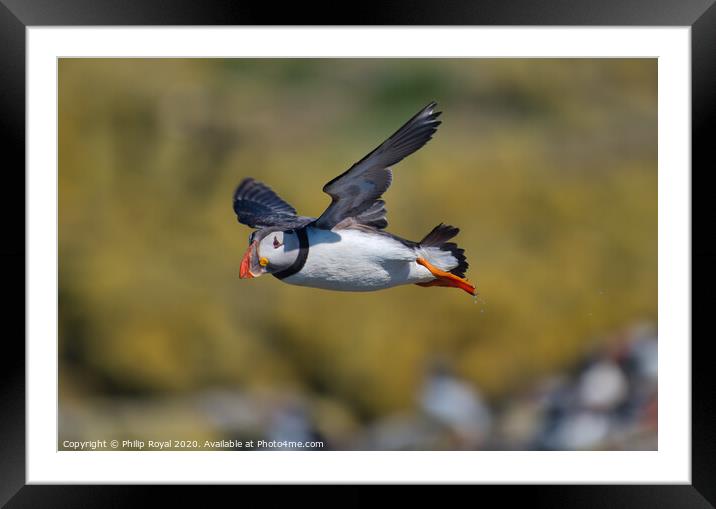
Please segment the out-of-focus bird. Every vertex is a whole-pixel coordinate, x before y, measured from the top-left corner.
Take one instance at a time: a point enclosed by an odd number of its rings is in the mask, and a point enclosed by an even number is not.
[[[342,291],[373,291],[405,284],[454,287],[475,295],[475,288],[464,276],[468,266],[463,250],[450,241],[460,231],[456,227],[440,224],[418,242],[408,240],[384,231],[387,225],[385,203],[381,198],[392,182],[391,167],[426,144],[441,123],[437,118],[442,112],[435,112],[436,102],[431,102],[378,147],[343,173],[326,184],[322,190],[332,197],[331,205],[317,218],[298,216],[296,210],[265,185],[252,178],[243,179],[234,193],[233,206],[239,222],[257,229],[249,236],[249,246],[241,262],[240,278],[252,278],[268,273],[285,282],[295,285]]]

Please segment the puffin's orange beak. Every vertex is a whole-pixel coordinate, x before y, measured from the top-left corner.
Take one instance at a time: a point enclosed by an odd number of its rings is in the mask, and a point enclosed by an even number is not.
[[[258,263],[259,258],[257,251],[258,245],[258,241],[253,241],[245,253],[240,266],[240,278],[245,279],[257,277],[263,274],[265,270],[263,266]]]

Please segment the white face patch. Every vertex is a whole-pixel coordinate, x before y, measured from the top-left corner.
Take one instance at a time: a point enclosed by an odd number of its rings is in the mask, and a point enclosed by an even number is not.
[[[298,242],[297,235],[292,232],[284,232],[279,231],[270,233],[260,242],[258,250],[259,257],[269,260],[266,269],[270,272],[276,272],[287,268],[292,265],[298,255]]]

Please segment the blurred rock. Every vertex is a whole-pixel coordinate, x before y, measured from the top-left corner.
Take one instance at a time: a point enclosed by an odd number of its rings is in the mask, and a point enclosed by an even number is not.
[[[476,448],[483,444],[489,435],[491,424],[491,413],[477,389],[443,369],[437,369],[428,375],[419,395],[419,399],[422,410],[429,416],[451,429],[456,435],[461,445],[466,448]]]
[[[580,376],[578,392],[579,403],[584,407],[596,410],[611,410],[621,403],[627,395],[628,386],[626,377],[619,366],[614,362],[607,360],[601,360],[590,367]]]

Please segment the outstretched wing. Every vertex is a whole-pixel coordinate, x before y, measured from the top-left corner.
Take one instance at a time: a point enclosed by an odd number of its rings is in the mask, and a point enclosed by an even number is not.
[[[329,230],[345,218],[354,218],[359,222],[382,228],[386,226],[384,202],[379,199],[392,183],[392,173],[390,167],[419,149],[430,140],[441,122],[437,118],[441,112],[435,112],[436,102],[431,102],[378,147],[346,171],[326,184],[322,190],[332,197],[332,202],[316,222],[316,226]]]
[[[266,185],[251,178],[246,178],[238,185],[233,198],[233,207],[239,222],[254,228],[260,228],[277,226],[287,229],[295,228],[311,222],[313,218],[297,216],[295,209],[283,200],[272,190]]]

